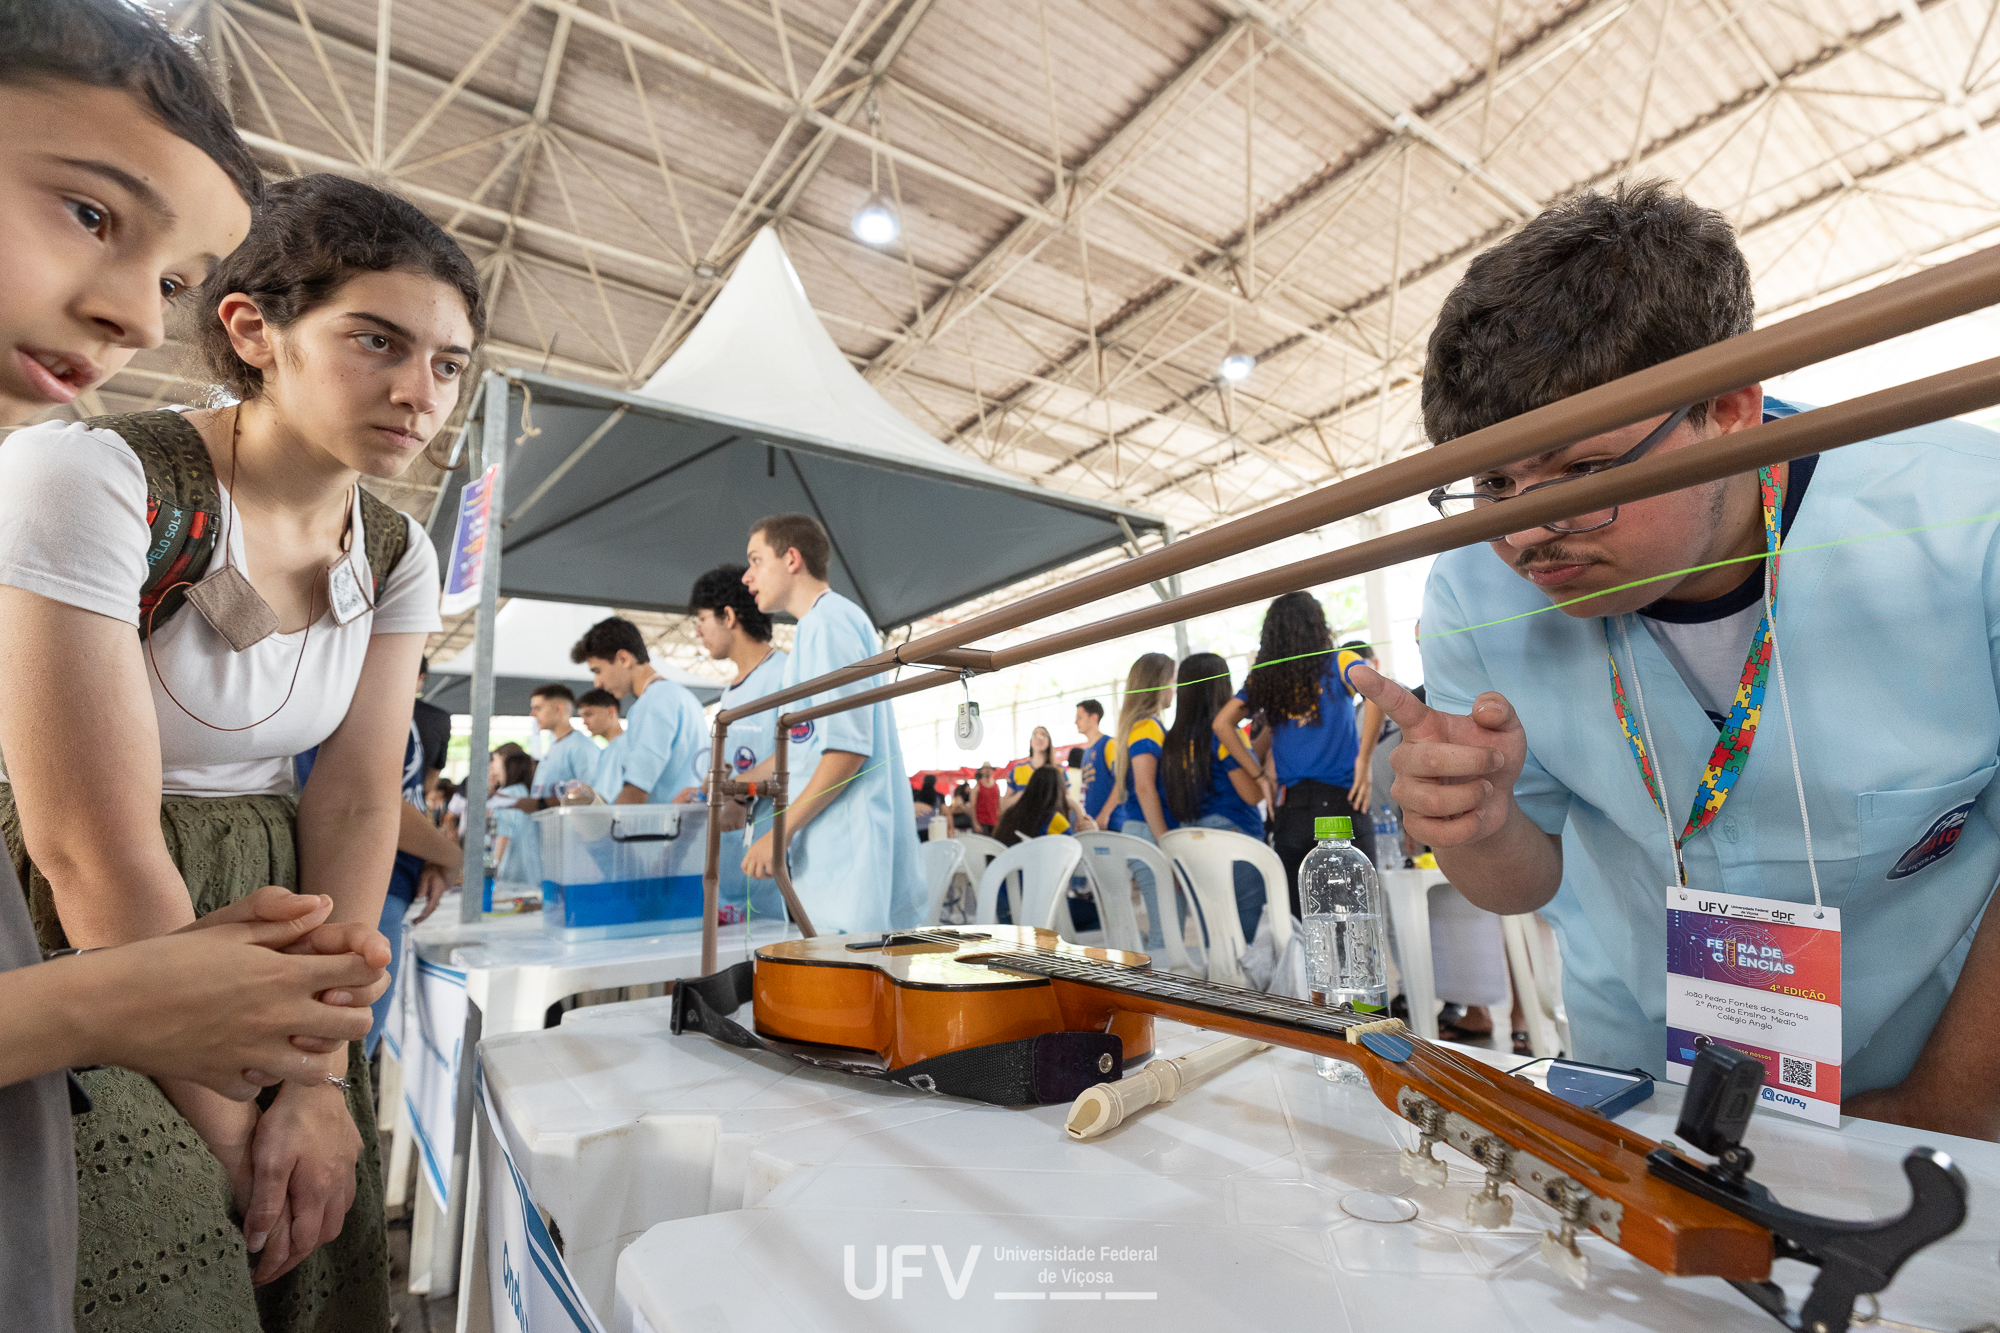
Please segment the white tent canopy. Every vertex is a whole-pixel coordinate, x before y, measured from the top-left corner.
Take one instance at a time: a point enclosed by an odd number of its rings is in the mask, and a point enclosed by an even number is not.
[[[817,516],[833,538],[829,581],[883,629],[903,625],[1151,532],[1168,535],[1157,516],[1038,487],[942,444],[898,413],[851,367],[818,320],[774,231],[758,234],[694,331],[638,395],[616,392],[523,371],[510,371],[500,595],[682,612],[695,577],[722,562],[741,562],[749,524],[768,514],[799,511]],[[430,528],[446,558],[464,470],[452,476]]]
[[[593,686],[588,669],[570,662],[570,649],[591,625],[616,613],[609,607],[515,599],[498,609],[495,620],[495,716],[526,715],[532,690],[550,683],[565,683],[579,694]],[[446,663],[432,665],[423,698],[455,713],[470,712],[470,680],[474,664],[474,649],[471,644]],[[662,675],[690,689],[705,706],[720,697],[720,687],[717,681],[655,662]]]
[[[752,241],[724,288],[680,347],[639,391],[649,398],[719,416],[742,417],[789,434],[824,438],[879,457],[1006,485],[1019,485],[1017,478],[940,442],[894,409],[850,363],[821,323],[773,227],[764,227]]]

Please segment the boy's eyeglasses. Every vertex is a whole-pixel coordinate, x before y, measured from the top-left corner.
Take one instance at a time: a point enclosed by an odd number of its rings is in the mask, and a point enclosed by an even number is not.
[[[1619,456],[1587,471],[1528,486],[1512,496],[1475,491],[1452,492],[1441,487],[1431,492],[1427,500],[1443,518],[1454,517],[1501,501],[1520,497],[1637,461],[1666,439],[1688,417],[1691,407],[1682,407],[1669,415],[1631,449]],[[1551,531],[1567,534],[1583,533],[1606,527],[1617,519],[1618,505],[1610,508],[1539,525]]]

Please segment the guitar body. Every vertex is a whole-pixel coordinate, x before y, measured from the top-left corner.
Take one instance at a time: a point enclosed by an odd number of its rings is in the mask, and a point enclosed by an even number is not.
[[[1051,931],[1007,925],[969,927],[963,941],[881,944],[882,935],[822,936],[767,945],[757,951],[753,995],[756,1032],[765,1037],[789,1042],[875,1052],[892,1069],[957,1050],[1062,1031],[1108,1030],[1123,1040],[1125,1068],[1132,1069],[1153,1052],[1152,1016],[1122,1007],[1118,996],[1032,975],[959,962],[960,956],[991,955],[997,946],[1053,952],[1129,968],[1146,968],[1146,955],[1068,944]]]

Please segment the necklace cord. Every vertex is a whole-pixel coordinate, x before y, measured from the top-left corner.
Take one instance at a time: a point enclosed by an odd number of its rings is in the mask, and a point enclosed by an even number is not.
[[[199,724],[219,732],[236,733],[248,731],[271,721],[287,706],[295,691],[318,612],[317,596],[321,579],[329,575],[332,566],[324,566],[314,581],[309,598],[308,617],[286,693],[279,705],[261,719],[242,726],[226,727],[211,722],[195,713],[177,697],[158,666],[155,650],[154,620],[160,603],[172,592],[194,586],[194,580],[182,580],[161,593],[147,610],[145,638],[148,662],[162,690],[180,711]],[[220,538],[224,571],[231,567],[231,552],[229,544],[229,519],[234,508],[238,453],[237,444],[240,422],[240,405],[232,410],[231,452],[227,502],[222,506]],[[341,545],[344,559],[351,548],[352,532],[352,498]],[[374,602],[364,592],[364,598],[372,611]]]

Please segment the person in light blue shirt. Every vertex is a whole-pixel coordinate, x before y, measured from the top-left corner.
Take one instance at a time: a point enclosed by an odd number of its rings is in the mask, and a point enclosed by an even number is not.
[[[594,775],[600,757],[597,746],[585,732],[574,727],[571,719],[576,700],[569,687],[558,682],[539,687],[531,696],[531,713],[540,728],[550,733],[554,740],[538,763],[530,791],[543,808],[560,803],[564,789],[570,781],[589,782]]]
[[[489,762],[489,784],[492,789],[495,839],[496,885],[539,885],[542,877],[528,814],[519,808],[518,798],[528,797],[535,760],[517,749],[510,753],[494,751]]]
[[[617,776],[623,770],[612,752],[622,752],[624,731],[618,698],[605,690],[593,688],[577,698],[577,713],[585,729],[594,740],[605,742],[596,751],[587,780],[600,796],[613,797],[622,789],[622,779]]]
[[[2000,913],[1986,912],[2000,869],[2000,697],[1994,635],[2000,620],[1999,436],[1950,420],[1538,528],[1437,559],[1422,614],[1427,705],[1364,667],[1352,679],[1402,726],[1394,789],[1413,838],[1433,846],[1452,883],[1477,905],[1505,914],[1540,909],[1558,932],[1574,1056],[1662,1073],[1666,1060],[1666,911],[1683,863],[1690,894],[1717,891],[1797,902],[1808,925],[1815,895],[1841,913],[1844,1112],[1988,1140],[2000,1133],[2000,1033],[1987,1017],[2000,990]],[[1474,261],[1445,304],[1429,347],[1423,392],[1426,430],[1440,442],[1749,330],[1755,309],[1747,266],[1723,217],[1650,182],[1568,200]],[[1742,430],[1799,410],[1752,385],[1471,478],[1432,497],[1441,512],[1492,506],[1539,487]],[[1687,817],[1717,741],[1744,757],[1701,804],[1706,823]],[[1768,596],[1779,656],[1758,709],[1753,698]],[[1787,552],[1767,583],[1766,528],[1779,530]],[[1664,798],[1656,804],[1636,757],[1642,743]]]
[[[521,863],[536,868],[535,882],[540,882],[540,827],[531,816],[537,811],[561,805],[564,786],[573,779],[587,782],[594,776],[599,756],[592,740],[569,722],[576,699],[569,687],[558,682],[538,687],[530,695],[530,713],[539,728],[554,735],[553,743],[536,764],[527,793],[508,793],[516,797],[511,808],[522,816],[513,833]],[[496,797],[496,811],[503,798]]]
[[[647,649],[635,624],[612,616],[592,626],[572,649],[572,660],[590,668],[596,687],[617,696],[637,695],[626,716],[622,750],[617,758],[619,791],[602,793],[614,804],[665,804],[681,791],[704,738],[705,724],[700,704],[687,689],[659,674],[650,664]],[[593,784],[601,790],[602,770],[593,772]]]
[[[891,705],[886,701],[800,724],[791,730],[789,767],[795,784],[787,816],[793,884],[816,928],[823,933],[856,933],[917,926],[927,901],[914,825],[914,803]],[[763,612],[789,611],[800,623],[783,681],[787,687],[851,665],[880,651],[876,632],[861,609],[826,583],[831,546],[823,527],[808,515],[782,515],[762,520],[750,531],[746,584]],[[752,879],[772,876],[776,847],[768,831],[753,841],[742,863]],[[884,681],[878,676],[786,706],[796,711],[873,688]]]
[[[729,662],[734,678],[721,694],[719,710],[729,710],[782,689],[788,655],[772,646],[772,621],[758,606],[743,581],[745,566],[727,563],[704,573],[694,584],[689,599],[696,637],[713,660]],[[719,871],[719,894],[721,902],[745,904],[754,916],[777,916],[784,910],[774,879],[746,881],[742,868],[746,826],[754,834],[770,829],[772,800],[762,796],[748,806],[736,805],[727,821]],[[727,768],[733,778],[742,779],[773,756],[777,710],[773,709],[731,723],[727,741]],[[700,800],[711,770],[712,742],[698,754],[691,784],[677,799]]]

